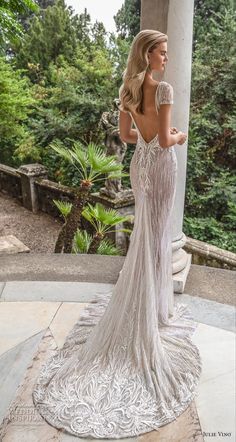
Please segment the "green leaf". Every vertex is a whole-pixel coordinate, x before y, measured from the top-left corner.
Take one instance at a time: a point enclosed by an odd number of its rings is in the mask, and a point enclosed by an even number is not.
[[[71,211],[73,204],[69,202],[57,200],[53,200],[53,202],[56,206],[64,218],[65,219],[67,218]]]
[[[80,253],[87,253],[92,241],[92,236],[86,231],[77,229],[76,233],[74,237],[73,244],[73,253],[77,254]]]

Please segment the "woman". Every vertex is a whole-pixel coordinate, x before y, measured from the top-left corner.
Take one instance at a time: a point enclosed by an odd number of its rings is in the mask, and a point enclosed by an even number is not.
[[[152,77],[152,71],[163,72],[167,57],[167,36],[157,31],[145,30],[137,34],[132,43],[120,92],[120,134],[122,139],[131,143],[137,143],[130,167],[131,183],[135,198],[135,221],[128,251],[117,282],[111,293],[100,295],[87,309],[67,338],[63,348],[44,364],[33,392],[34,403],[41,414],[50,424],[80,437],[103,438],[113,439],[134,436],[151,431],[176,419],[188,406],[194,397],[201,370],[200,353],[189,337],[197,327],[185,305],[174,305],[171,256],[171,212],[174,200],[176,185],[177,163],[174,145],[184,143],[186,135],[175,128],[170,129],[171,107],[173,100],[173,88],[166,82],[155,82]],[[132,129],[132,118],[137,128]]]

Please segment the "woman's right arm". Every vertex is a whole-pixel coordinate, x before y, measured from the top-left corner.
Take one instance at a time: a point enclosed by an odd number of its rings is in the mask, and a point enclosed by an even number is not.
[[[172,146],[176,144],[182,144],[186,141],[187,135],[180,131],[179,132],[175,134],[171,134],[170,132],[171,118],[171,110],[172,104],[161,104],[160,106],[158,115],[159,119],[159,143],[162,148],[167,148]]]
[[[137,131],[136,129],[132,129],[132,119],[128,112],[124,112],[120,110],[119,113],[119,127],[120,137],[122,141],[132,144],[136,144],[137,142],[138,136]]]

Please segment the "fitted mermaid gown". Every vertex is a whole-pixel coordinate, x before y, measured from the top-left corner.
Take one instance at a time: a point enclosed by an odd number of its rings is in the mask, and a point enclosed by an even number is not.
[[[163,148],[159,145],[158,135],[148,143],[144,140],[137,126],[138,139],[130,165],[130,178],[135,200],[135,220],[128,251],[116,284],[111,292],[98,294],[83,312],[78,321],[67,337],[64,346],[45,362],[41,369],[33,391],[33,400],[37,409],[47,422],[56,427],[79,437],[99,439],[103,438],[114,439],[136,436],[156,429],[176,419],[188,406],[195,396],[201,371],[201,358],[197,347],[190,338],[197,326],[186,305],[174,302],[172,271],[171,218],[176,188],[177,162],[174,146]],[[162,80],[157,88],[155,97],[157,111],[162,103],[173,103],[173,87]]]

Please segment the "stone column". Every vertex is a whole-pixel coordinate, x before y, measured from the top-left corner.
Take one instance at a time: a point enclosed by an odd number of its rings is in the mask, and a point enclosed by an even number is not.
[[[35,163],[35,164],[22,165],[18,170],[21,178],[22,193],[23,201],[23,206],[35,213],[38,211],[38,201],[36,187],[34,183],[36,179],[41,178],[47,178],[47,169],[43,165]]]
[[[171,125],[176,127],[183,132],[188,133],[190,101],[191,73],[192,47],[193,23],[194,0],[142,0],[141,13],[141,29],[153,29],[158,30],[168,35],[168,55],[169,59],[163,80],[167,81],[173,86],[174,92],[174,103],[172,113],[172,120]],[[191,254],[187,254],[182,248],[186,241],[185,235],[182,231],[184,209],[187,159],[187,142],[183,145],[176,145],[175,149],[178,162],[178,177],[175,203],[173,213],[173,228],[172,237],[174,290],[178,293],[183,293],[184,287],[191,262]]]

